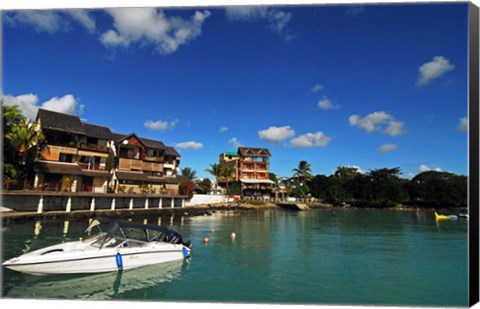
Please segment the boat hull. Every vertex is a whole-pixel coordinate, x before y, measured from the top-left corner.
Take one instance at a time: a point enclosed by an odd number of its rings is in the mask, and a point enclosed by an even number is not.
[[[54,247],[50,247],[43,250],[49,249],[53,253],[48,253],[46,257],[40,253],[34,252],[15,258],[9,260],[3,263],[4,267],[17,271],[36,275],[59,274],[98,273],[115,271],[121,268],[125,270],[183,259],[190,253],[190,249],[178,244],[157,243],[140,249],[136,248],[113,248],[99,250],[95,249],[76,250],[71,252],[65,251],[54,251]]]

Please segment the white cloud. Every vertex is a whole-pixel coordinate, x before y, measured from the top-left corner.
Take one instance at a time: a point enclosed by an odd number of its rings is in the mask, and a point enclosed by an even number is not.
[[[460,122],[457,128],[460,131],[466,131],[464,132],[468,131],[468,124],[469,126],[468,118],[466,117],[462,117],[461,119],[460,117]]]
[[[240,143],[236,137],[231,138],[228,142],[230,144],[231,144],[236,148],[245,146],[241,143]]]
[[[370,133],[376,131],[380,131],[388,135],[392,136],[396,136],[405,134],[406,132],[403,127],[403,122],[398,121],[391,115],[382,111],[372,113],[362,118],[357,115],[350,115],[349,120],[350,125],[358,127]]]
[[[320,132],[312,133],[308,133],[292,139],[290,142],[293,147],[298,148],[319,147],[324,147],[330,142],[331,138],[324,134],[323,132],[319,131]]]
[[[288,126],[279,127],[275,127],[273,126],[265,130],[258,131],[259,138],[265,140],[272,143],[277,143],[289,138],[295,135],[295,131]]]
[[[397,148],[398,150],[398,146],[394,144],[384,144],[378,148],[378,150],[380,153],[384,153],[396,150]]]
[[[318,107],[323,110],[337,109],[341,107],[341,106],[337,104],[333,104],[331,100],[325,97],[323,99],[319,100],[319,101],[317,104]]]
[[[316,93],[317,93],[324,89],[324,86],[320,84],[315,84],[317,85],[312,86],[310,89],[311,92]]]
[[[189,21],[178,17],[167,17],[162,10],[154,8],[110,8],[105,11],[112,16],[114,20],[114,29],[109,29],[101,35],[100,40],[105,46],[112,47],[116,47],[120,46],[125,47],[135,44],[142,46],[151,45],[161,54],[170,54],[174,52],[182,45],[186,44],[201,34],[201,29],[203,22],[212,14],[208,11],[196,11]]]
[[[228,128],[226,127],[221,127],[219,130],[220,134],[221,133],[228,131]]]
[[[169,122],[167,121],[158,120],[158,121],[147,120],[144,124],[144,126],[151,130],[155,131],[158,130],[165,131],[165,130],[173,128],[178,122],[178,120],[176,119],[174,120]]]
[[[430,171],[432,170],[440,172],[442,171],[442,169],[438,167],[434,169],[425,164],[421,164],[423,165],[420,165],[419,170],[421,172]]]
[[[86,10],[80,9],[76,9],[72,10],[67,10],[66,13],[68,14],[75,20],[91,32],[95,31],[96,27],[96,25],[95,21]]]
[[[35,119],[38,109],[37,103],[39,99],[38,96],[30,93],[31,94],[27,94],[21,95],[15,97],[7,95],[3,97],[6,105],[11,106],[16,105],[22,112],[24,116],[30,119]]]
[[[20,26],[31,26],[38,32],[45,32],[49,33],[62,32],[66,32],[72,30],[71,19],[72,19],[79,23],[92,33],[96,27],[94,20],[86,10],[82,9],[75,9],[73,10],[64,10],[60,11],[44,10],[23,10],[5,14],[5,20],[6,24],[13,27]]]
[[[47,101],[42,104],[42,108],[50,110],[72,115],[79,114],[83,113],[84,105],[81,105],[77,99],[71,94],[68,94],[60,98],[55,97]]]
[[[227,17],[231,21],[251,21],[262,20],[262,19],[267,21],[270,29],[280,34],[284,29],[287,24],[292,18],[292,14],[275,8],[268,8],[264,6],[231,6],[225,8]],[[295,36],[290,35],[285,39],[289,40],[293,39]]]
[[[176,146],[178,148],[184,149],[188,149],[195,150],[203,148],[203,144],[198,142],[193,141],[189,141],[187,142],[177,143]]]
[[[84,105],[80,104],[79,100],[72,95],[68,94],[60,98],[54,97],[47,101],[39,105],[38,104],[39,99],[37,95],[31,93],[12,97],[14,96],[6,95],[3,97],[6,105],[17,105],[22,112],[24,116],[30,119],[35,119],[39,108],[42,108],[50,110],[68,114],[75,115],[81,114],[83,111]]]
[[[442,56],[435,56],[432,61],[425,63],[418,68],[419,74],[416,84],[417,87],[425,86],[433,80],[438,78],[444,74],[448,72],[454,70],[455,66],[449,62],[450,61]]]

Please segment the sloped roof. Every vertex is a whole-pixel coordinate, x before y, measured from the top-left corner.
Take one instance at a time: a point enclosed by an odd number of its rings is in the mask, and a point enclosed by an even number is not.
[[[41,119],[40,120],[40,124],[42,129],[48,129],[66,132],[80,134],[84,134],[84,130],[82,124],[79,117],[62,113],[52,111],[43,109],[39,109],[37,115],[37,120]]]
[[[176,156],[180,157],[180,155],[174,148],[170,147],[165,147],[165,152],[167,155]]]
[[[111,132],[111,130],[107,127],[82,122],[78,116],[70,115],[44,109],[39,109],[37,115],[37,120],[40,120],[41,129],[47,129],[82,135],[104,139],[113,140],[117,143],[124,139],[134,136],[144,145],[148,148],[164,150],[167,155],[180,157],[180,154],[172,147],[167,146],[161,141],[149,139],[137,136],[135,133],[125,134]]]
[[[266,156],[270,157],[271,155],[271,154],[267,148],[254,148],[244,147],[240,147],[239,146],[238,151],[242,156]]]
[[[95,125],[86,123],[82,123],[83,131],[84,129],[84,134],[87,136],[99,138],[104,139],[108,139],[106,140],[112,139],[112,134],[109,128],[102,126]]]
[[[146,147],[156,149],[163,149],[166,147],[163,142],[149,139],[144,138],[140,138]]]
[[[48,110],[43,109],[39,109],[37,116],[37,120],[40,119],[40,124],[42,129],[47,129],[66,132],[70,133],[79,134],[91,137],[106,139],[112,139],[112,133],[109,128],[92,124],[87,123],[83,123],[78,116],[71,115]]]

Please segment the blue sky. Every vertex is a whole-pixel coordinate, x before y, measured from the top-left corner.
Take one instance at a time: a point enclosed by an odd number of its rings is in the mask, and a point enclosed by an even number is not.
[[[468,161],[468,134],[466,127],[468,112],[467,3],[406,4],[224,7],[199,7],[187,9],[161,9],[157,8],[29,11],[11,11],[3,14],[3,94],[8,104],[18,104],[27,116],[34,117],[39,106],[80,116],[84,121],[108,127],[114,132],[127,134],[133,132],[143,137],[160,140],[176,149],[181,155],[181,167],[192,167],[200,177],[210,177],[204,170],[217,161],[221,152],[241,146],[268,148],[272,154],[270,170],[280,176],[290,176],[300,160],[309,161],[314,174],[330,175],[339,165],[359,167],[364,172],[374,169],[400,167],[404,178],[409,178],[422,171],[432,169],[467,175]]]

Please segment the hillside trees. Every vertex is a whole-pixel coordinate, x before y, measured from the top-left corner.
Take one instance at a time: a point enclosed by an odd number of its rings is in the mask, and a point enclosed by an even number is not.
[[[420,207],[467,207],[467,177],[444,172],[430,171],[422,173],[409,180],[400,177],[400,168],[382,168],[363,173],[354,168],[339,166],[332,176],[316,175],[307,182],[313,196],[333,205],[350,205],[360,207],[371,207],[376,208],[393,207],[400,204],[409,204]]]
[[[406,186],[407,190],[413,204],[420,207],[437,207],[441,206],[452,207],[467,207],[467,176],[459,176],[448,172],[426,171],[415,176]]]

